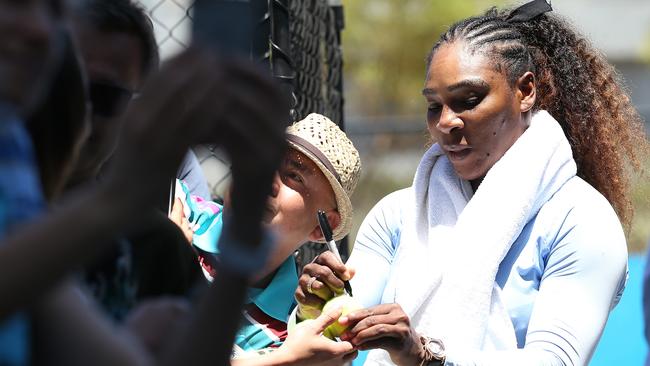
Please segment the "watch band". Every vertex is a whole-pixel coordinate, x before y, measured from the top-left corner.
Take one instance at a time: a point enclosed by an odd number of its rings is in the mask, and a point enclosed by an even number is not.
[[[441,366],[445,364],[446,357],[445,348],[443,343],[440,339],[432,338],[424,336],[420,336],[420,340],[422,347],[422,351],[419,357],[420,361],[419,366]]]

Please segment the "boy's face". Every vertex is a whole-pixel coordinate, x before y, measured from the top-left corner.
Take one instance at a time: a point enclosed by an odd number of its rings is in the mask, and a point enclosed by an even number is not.
[[[23,114],[30,111],[43,95],[49,84],[49,80],[56,64],[55,40],[61,18],[63,3],[59,0],[24,0],[18,1],[0,0],[0,100],[4,101],[13,105]]]
[[[266,268],[273,270],[306,241],[322,239],[317,217],[317,210],[325,210],[333,230],[340,222],[334,193],[327,179],[314,162],[303,154],[293,149],[289,149],[279,170],[273,185],[272,193],[268,201],[265,222],[276,232],[278,241]]]

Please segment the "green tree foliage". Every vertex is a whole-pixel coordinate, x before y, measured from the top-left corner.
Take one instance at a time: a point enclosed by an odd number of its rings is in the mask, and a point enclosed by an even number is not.
[[[483,0],[458,1],[442,0],[351,0],[344,3],[346,27],[343,33],[343,42],[345,61],[346,98],[350,113],[368,115],[419,114],[424,111],[424,102],[420,93],[423,85],[425,66],[424,61],[430,49],[441,33],[457,20],[480,13],[492,6],[501,4],[505,1]]]

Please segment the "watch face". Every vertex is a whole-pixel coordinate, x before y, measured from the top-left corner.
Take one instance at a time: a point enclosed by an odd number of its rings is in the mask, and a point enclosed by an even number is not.
[[[445,349],[443,344],[441,340],[430,338],[427,347],[429,350],[433,355],[435,359],[440,360],[444,360],[445,356]]]
[[[444,349],[442,347],[440,343],[433,341],[429,343],[429,348],[434,354],[438,355],[442,353],[443,353]]]

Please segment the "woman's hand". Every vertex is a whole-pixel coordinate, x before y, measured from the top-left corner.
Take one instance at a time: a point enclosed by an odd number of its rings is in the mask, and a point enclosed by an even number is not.
[[[341,314],[340,309],[336,309],[328,313],[324,313],[315,319],[311,320],[307,320],[297,324],[284,343],[275,353],[284,357],[286,361],[281,364],[290,365],[340,365],[356,358],[357,352],[354,348],[351,343],[345,341],[337,342],[324,337],[322,333],[327,327],[336,321]]]
[[[340,318],[338,322],[345,325],[350,323],[350,328],[342,334],[341,339],[350,342],[359,350],[365,350],[379,348],[386,350],[394,362],[399,365],[410,365],[419,364],[422,347],[417,332],[411,327],[409,317],[398,304],[382,304],[373,307],[352,312]]]
[[[328,300],[335,296],[344,292],[344,281],[350,280],[354,275],[354,270],[345,266],[335,257],[333,253],[326,251],[315,258],[313,262],[304,266],[302,274],[299,280],[299,285],[295,292],[295,297],[298,304],[297,315],[299,319],[313,319],[319,316],[324,305]]]

